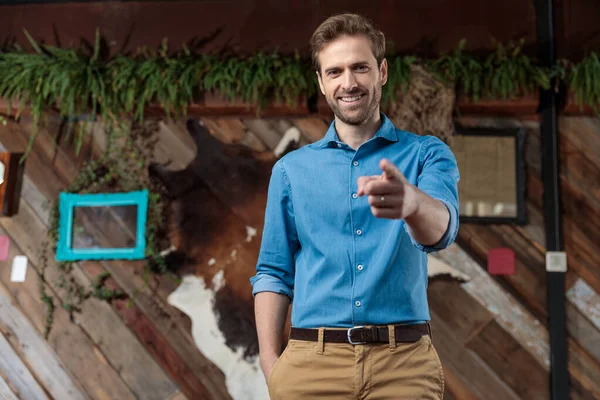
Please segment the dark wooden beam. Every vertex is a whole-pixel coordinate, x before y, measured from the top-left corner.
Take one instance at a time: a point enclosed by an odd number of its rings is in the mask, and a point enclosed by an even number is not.
[[[547,251],[563,251],[563,237],[560,205],[560,193],[559,148],[557,126],[557,119],[558,97],[552,89],[540,92],[540,102],[542,149],[542,170],[544,186],[544,214]],[[547,271],[547,300],[550,343],[551,376],[550,383],[552,400],[569,399],[569,382],[566,329],[565,280],[565,273]],[[552,66],[556,63],[553,0],[536,0],[537,24],[540,62],[546,66]]]

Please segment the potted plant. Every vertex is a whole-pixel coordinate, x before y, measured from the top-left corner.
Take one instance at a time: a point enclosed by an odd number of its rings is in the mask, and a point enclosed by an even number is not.
[[[567,92],[563,109],[563,113],[567,115],[598,115],[600,110],[600,58],[594,51],[577,63],[573,63],[567,60],[560,60],[557,65],[556,72],[557,77],[563,81],[566,87]]]
[[[457,97],[456,104],[458,111],[465,114],[483,114],[507,116],[532,115],[536,113],[539,102],[539,87],[546,88],[550,87],[550,72],[535,65],[531,59],[522,52],[524,39],[517,43],[510,43],[506,45],[496,42],[496,50],[483,61],[479,61],[473,55],[462,52],[466,43],[463,39],[455,51],[436,60],[430,65],[430,69],[444,81],[453,82],[456,86]]]

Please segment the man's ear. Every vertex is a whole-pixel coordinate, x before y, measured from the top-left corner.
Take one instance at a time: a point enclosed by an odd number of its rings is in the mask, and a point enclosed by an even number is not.
[[[325,95],[325,92],[322,80],[321,73],[320,75],[319,71],[315,71],[318,79],[320,89],[323,95]]]
[[[386,84],[388,77],[388,68],[387,59],[383,58],[382,62],[380,67],[381,81],[382,86]]]

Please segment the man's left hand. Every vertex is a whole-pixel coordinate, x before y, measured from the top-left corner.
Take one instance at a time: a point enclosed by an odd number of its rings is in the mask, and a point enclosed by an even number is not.
[[[416,187],[410,184],[404,176],[393,163],[386,159],[380,160],[380,167],[383,171],[381,175],[359,177],[357,183],[359,196],[367,195],[372,214],[376,217],[380,218],[395,219],[402,219],[412,215],[417,211],[418,207],[416,192]]]

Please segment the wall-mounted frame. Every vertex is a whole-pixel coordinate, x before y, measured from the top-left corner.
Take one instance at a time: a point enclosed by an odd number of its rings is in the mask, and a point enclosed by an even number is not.
[[[525,196],[525,173],[524,150],[525,129],[521,128],[500,129],[496,128],[469,128],[457,127],[455,136],[451,138],[449,144],[457,160],[461,177],[459,184],[459,195],[460,205],[459,212],[460,220],[466,222],[495,223],[512,223],[523,225],[527,223]]]
[[[144,259],[146,246],[145,227],[147,218],[148,198],[148,190],[134,192],[90,194],[60,193],[59,200],[59,237],[57,245],[56,261],[68,261],[102,259]]]
[[[4,216],[12,216],[18,213],[22,185],[24,176],[25,160],[22,161],[23,153],[4,152],[0,152],[0,214]]]

